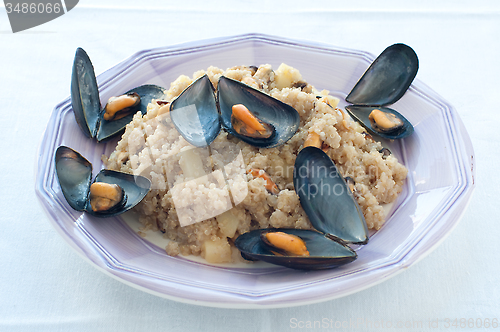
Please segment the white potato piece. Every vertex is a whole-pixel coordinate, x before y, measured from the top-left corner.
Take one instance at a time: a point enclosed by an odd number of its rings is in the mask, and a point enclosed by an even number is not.
[[[181,155],[180,158],[179,163],[184,174],[186,178],[191,178],[195,179],[206,175],[204,169],[203,163],[198,149],[190,148],[181,151]]]
[[[221,239],[213,240],[208,240],[203,243],[201,250],[201,256],[205,258],[208,263],[229,263],[232,259],[232,255],[231,248],[226,237]]]
[[[337,107],[339,102],[339,98],[329,95],[327,96],[326,97],[326,98],[328,102],[328,103],[332,108],[336,108]]]
[[[234,237],[236,231],[239,224],[239,220],[233,215],[232,210],[229,210],[217,216],[216,217],[216,221],[217,220],[219,228],[222,234],[227,237],[230,238]]]
[[[282,63],[275,72],[275,82],[276,88],[281,89],[287,87],[291,87],[293,83],[300,81],[303,78],[298,70],[283,63]]]

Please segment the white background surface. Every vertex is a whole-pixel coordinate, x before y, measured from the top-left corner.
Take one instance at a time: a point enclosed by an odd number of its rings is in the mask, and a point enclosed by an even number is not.
[[[499,153],[500,39],[500,1],[451,1],[260,1],[181,1],[81,0],[74,9],[56,20],[20,33],[12,34],[5,9],[0,7],[0,138],[2,150],[0,184],[0,331],[219,331],[223,330],[260,331],[314,330],[305,326],[308,321],[326,321],[330,324],[359,322],[358,329],[348,324],[346,330],[365,331],[386,329],[387,325],[404,324],[399,330],[464,330],[451,325],[454,319],[500,320],[499,258],[500,210],[497,198]],[[139,50],[203,39],[241,34],[251,32],[264,33],[287,38],[316,41],[347,48],[361,49],[377,54],[392,43],[403,42],[413,47],[420,59],[420,69],[417,77],[455,106],[473,142],[476,160],[476,190],[462,220],[451,234],[434,252],[406,271],[376,286],[347,297],[318,304],[281,309],[249,310],[216,309],[178,303],[139,291],[109,277],[98,271],[72,251],[52,227],[39,205],[34,192],[34,166],[39,142],[54,106],[69,95],[71,68],[76,47],[82,47],[90,54],[97,75]],[[423,328],[410,328],[421,322]],[[448,318],[451,327],[444,328]]]

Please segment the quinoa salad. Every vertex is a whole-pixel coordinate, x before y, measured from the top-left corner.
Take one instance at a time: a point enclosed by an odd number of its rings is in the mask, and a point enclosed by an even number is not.
[[[168,255],[189,255],[202,256],[208,263],[230,263],[242,260],[240,253],[233,243],[238,236],[252,230],[271,227],[280,228],[313,229],[294,189],[293,178],[295,158],[310,135],[317,135],[322,143],[321,148],[334,162],[344,178],[351,177],[353,195],[362,211],[369,229],[378,230],[385,222],[384,204],[393,202],[402,190],[407,174],[407,169],[343,110],[337,107],[339,100],[325,90],[319,91],[305,81],[298,70],[284,64],[273,70],[269,64],[257,67],[237,66],[225,70],[213,67],[195,72],[192,77],[182,75],[172,82],[163,99],[150,102],[145,116],[138,112],[127,126],[124,134],[109,157],[103,156],[105,168],[148,177],[152,183],[151,190],[135,210],[142,225],[140,235],[147,231],[157,231],[170,240],[165,249]],[[210,146],[205,148],[195,148],[178,133],[169,117],[169,103],[195,80],[206,74],[215,88],[221,75],[240,81],[269,95],[293,107],[300,115],[300,127],[292,138],[282,145],[272,148],[258,148],[244,142],[222,130]]]

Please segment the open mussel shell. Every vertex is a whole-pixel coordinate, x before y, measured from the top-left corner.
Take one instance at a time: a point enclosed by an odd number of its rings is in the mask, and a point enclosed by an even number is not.
[[[92,167],[91,163],[75,151],[68,147],[60,146],[56,151],[55,157],[56,173],[64,196],[70,206],[77,211],[85,211],[97,217],[108,217],[117,215],[125,212],[129,210],[139,203],[148,193],[152,183],[146,178],[110,170],[101,170],[93,182],[100,182],[116,184],[122,188],[126,199],[125,203],[118,208],[107,212],[96,212],[91,209],[89,198],[89,193],[92,180]]]
[[[114,209],[109,212],[96,212],[91,209],[89,201],[86,211],[91,214],[98,217],[109,217],[123,213],[131,209],[139,203],[146,195],[150,189],[151,183],[147,178],[140,176],[135,176],[130,174],[104,169],[99,172],[94,181],[95,182],[101,182],[119,185],[124,191],[126,198],[125,204],[118,209]]]
[[[334,268],[348,263],[354,261],[357,257],[357,253],[347,246],[333,240],[318,232],[309,230],[289,229],[264,229],[256,230],[242,234],[235,241],[236,247],[241,251],[242,255],[245,259],[258,260],[295,269],[308,270],[317,270]],[[261,234],[270,231],[274,232],[278,231],[298,236],[304,241],[311,256],[288,256],[280,254],[276,249],[266,244],[261,238]]]
[[[56,173],[64,196],[70,206],[77,211],[85,211],[87,204],[87,198],[89,190],[89,184],[92,178],[92,167],[91,163],[80,155],[80,154],[69,148],[61,145],[56,151],[55,157]]]
[[[300,123],[300,118],[298,112],[292,107],[262,92],[236,80],[221,76],[218,82],[217,93],[219,107],[222,125],[230,134],[235,136],[247,143],[257,147],[271,148],[283,144],[291,138],[297,131]],[[234,130],[231,123],[232,106],[238,104],[242,104],[261,121],[274,127],[274,133],[268,138],[254,138],[241,135]]]
[[[71,89],[71,96],[72,106],[76,121],[85,135],[90,138],[95,137],[100,119],[100,114],[101,108],[97,84],[93,66],[87,54],[82,48],[78,48],[75,55],[72,72]]]
[[[261,229],[242,234],[235,240],[235,244],[245,259],[259,260],[296,269],[312,270],[333,268],[354,261],[357,257],[357,253],[346,244],[366,244],[368,240],[368,229],[362,211],[354,199],[352,193],[344,179],[340,174],[332,160],[321,149],[310,146],[301,150],[296,159],[294,173],[294,186],[303,208],[316,231],[292,229]],[[261,237],[267,232],[282,232],[300,237],[305,243],[310,256],[298,256],[289,254],[269,244],[267,240]]]
[[[404,44],[395,44],[385,49],[370,66],[359,80],[346,98],[348,102],[356,105],[373,106],[380,106],[392,104],[401,98],[407,90],[416,76],[419,66],[418,57],[411,47]]]
[[[196,80],[189,86],[171,103],[170,110],[170,117],[177,130],[188,142],[197,147],[204,147],[210,145],[213,140],[217,137],[220,131],[220,125],[218,109],[217,109],[214,89],[207,75],[204,75]]]
[[[370,134],[374,135],[378,135],[380,137],[388,139],[398,139],[406,137],[410,135],[414,132],[414,128],[410,122],[401,114],[393,109],[386,107],[363,106],[353,105],[349,105],[345,107],[345,108],[351,116],[363,126]],[[370,113],[376,109],[386,113],[394,114],[398,119],[402,121],[402,126],[399,128],[392,131],[383,132],[373,126],[369,118]]]
[[[306,213],[314,228],[345,243],[364,244],[368,243],[368,231],[365,219],[360,208],[354,199],[351,191],[332,160],[321,149],[314,147],[305,147],[298,155],[295,162],[294,177],[293,181],[295,189],[300,199],[301,205]]]
[[[126,92],[123,94],[129,94],[136,93],[140,98],[140,104],[133,109],[130,114],[120,119],[116,120],[107,121],[102,118],[103,111],[101,112],[100,119],[100,123],[96,135],[97,141],[102,141],[120,134],[124,131],[126,126],[133,118],[134,114],[141,110],[142,115],[146,114],[148,104],[154,99],[161,99],[164,97],[165,89],[155,85],[149,84],[147,85],[142,85]]]
[[[132,113],[118,120],[107,121],[103,119],[104,110],[101,110],[100,97],[95,74],[93,66],[87,54],[82,48],[78,48],[75,55],[72,72],[71,87],[71,96],[72,106],[76,121],[83,132],[87,137],[91,138],[95,137],[98,141],[102,141],[122,133],[128,123],[132,120],[134,113],[139,110],[144,114],[146,113],[148,104],[154,99],[159,99],[163,98],[165,89],[155,85],[143,85],[130,90],[124,93],[126,94],[135,92],[140,96],[141,102]]]

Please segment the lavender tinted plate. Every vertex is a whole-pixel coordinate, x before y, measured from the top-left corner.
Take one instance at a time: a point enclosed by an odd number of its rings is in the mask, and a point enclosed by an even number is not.
[[[56,148],[63,144],[78,151],[93,164],[96,173],[102,164],[100,157],[114,150],[117,139],[100,143],[87,139],[81,132],[74,118],[69,97],[55,107],[41,142],[37,165],[36,184],[37,195],[53,226],[72,248],[99,269],[125,283],[153,294],[182,302],[209,306],[239,308],[283,307],[319,302],[341,297],[362,290],[385,280],[415,263],[438,245],[457,223],[464,211],[474,189],[473,150],[469,137],[453,107],[428,87],[417,79],[406,94],[393,107],[410,120],[416,129],[411,137],[396,142],[384,142],[410,171],[404,190],[390,210],[386,224],[371,237],[369,244],[358,249],[358,260],[335,270],[303,272],[280,267],[261,265],[249,268],[230,266],[213,266],[181,257],[169,257],[162,248],[138,236],[121,217],[110,218],[106,221],[72,210],[64,199],[55,174],[53,158]],[[325,88],[341,99],[340,108],[345,106],[344,98],[376,56],[368,53],[309,42],[289,40],[265,35],[246,35],[208,40],[170,47],[141,51],[98,76],[101,102],[116,94],[142,84],[154,84],[169,88],[171,82],[181,74],[191,75],[195,71],[213,65],[224,69],[236,65],[257,65],[268,63],[276,68],[283,62],[300,70],[303,78],[320,90]]]

